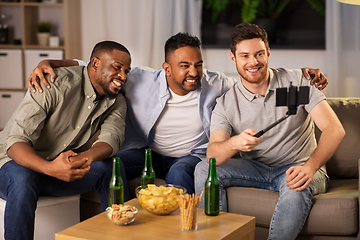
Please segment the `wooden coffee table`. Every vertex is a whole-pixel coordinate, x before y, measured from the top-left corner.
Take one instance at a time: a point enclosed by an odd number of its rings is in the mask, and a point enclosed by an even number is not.
[[[133,199],[125,203],[137,207],[139,211],[134,222],[126,226],[120,226],[116,225],[109,220],[106,213],[102,213],[55,234],[55,240],[74,240],[78,239],[101,240],[122,238],[125,239],[184,239],[188,240],[193,239],[225,239],[254,240],[255,222],[255,217],[248,216],[230,213],[220,212],[219,216],[206,216],[203,209],[198,209],[198,220],[197,218],[198,230],[190,232],[183,232],[181,229],[181,222],[179,209],[169,215],[158,216],[151,213],[142,208],[137,199]]]

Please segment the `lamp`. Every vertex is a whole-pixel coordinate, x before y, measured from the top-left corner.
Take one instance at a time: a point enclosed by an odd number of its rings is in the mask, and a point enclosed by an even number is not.
[[[339,2],[349,4],[360,5],[360,0],[336,0]]]

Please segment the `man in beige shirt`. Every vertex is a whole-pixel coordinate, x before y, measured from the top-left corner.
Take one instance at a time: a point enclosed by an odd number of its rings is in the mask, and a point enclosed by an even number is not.
[[[86,67],[70,67],[57,69],[57,80],[50,89],[46,89],[43,94],[28,91],[22,102],[0,135],[0,197],[6,200],[5,215],[5,239],[33,239],[34,222],[37,199],[39,195],[62,196],[76,195],[93,190],[98,190],[103,211],[107,206],[108,192],[108,185],[111,175],[111,156],[117,153],[124,140],[124,133],[126,109],[126,103],[124,97],[118,93],[127,80],[127,75],[130,70],[131,59],[129,51],[121,44],[110,41],[99,42],[94,48],[89,63]],[[101,132],[97,141],[88,149],[84,149],[91,137],[101,128]]]

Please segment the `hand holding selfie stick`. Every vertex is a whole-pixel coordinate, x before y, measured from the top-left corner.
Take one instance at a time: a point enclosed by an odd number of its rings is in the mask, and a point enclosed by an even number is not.
[[[290,116],[288,113],[288,111],[285,116],[281,118],[266,128],[260,131],[254,135],[254,137],[258,137],[257,138],[261,136],[266,132],[280,123],[286,119]]]
[[[266,128],[258,132],[253,136],[256,137],[260,137],[266,132],[280,123],[286,119],[291,115],[296,115],[297,109],[297,107],[301,104],[305,104],[309,103],[309,87],[307,86],[298,87],[294,87],[290,81],[290,86],[287,88],[277,88],[276,91],[276,106],[288,106],[288,110],[285,116],[281,118]]]

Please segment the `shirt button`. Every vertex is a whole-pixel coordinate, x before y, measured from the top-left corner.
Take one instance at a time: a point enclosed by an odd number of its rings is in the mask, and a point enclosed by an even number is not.
[[[80,129],[80,126],[77,126],[77,129]]]
[[[88,109],[91,109],[91,106],[88,106]]]
[[[51,157],[46,157],[47,160],[51,159],[49,158]]]
[[[168,97],[169,97],[169,94],[165,95]]]
[[[150,122],[150,124],[153,124],[153,122]]]
[[[65,147],[66,147],[66,144],[62,145]]]
[[[163,106],[164,105],[160,105],[161,109]]]
[[[147,136],[147,134],[144,135]]]

